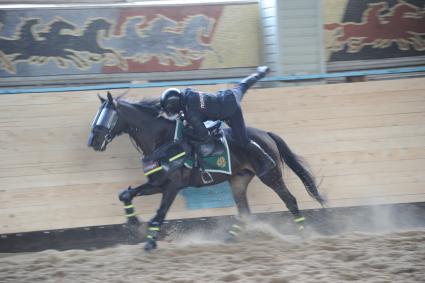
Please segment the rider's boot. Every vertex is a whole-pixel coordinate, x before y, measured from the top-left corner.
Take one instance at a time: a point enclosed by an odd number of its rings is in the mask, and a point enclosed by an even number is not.
[[[243,98],[247,90],[252,86],[259,80],[263,78],[270,71],[269,67],[265,66],[259,66],[256,73],[254,73],[247,77],[242,80],[239,84],[233,91],[235,95],[238,102],[242,101]]]
[[[256,169],[257,171],[256,173],[258,177],[262,177],[268,173],[276,166],[276,162],[271,158],[269,154],[265,152],[261,146],[255,142],[251,140],[249,144],[248,142],[247,148],[249,152],[253,154],[255,159],[257,159],[259,164],[258,165]]]
[[[265,66],[261,66],[257,68],[257,72],[247,77],[240,82],[240,84],[244,84],[246,87],[246,89],[250,88],[253,85],[259,80],[261,79],[270,71],[269,67]]]

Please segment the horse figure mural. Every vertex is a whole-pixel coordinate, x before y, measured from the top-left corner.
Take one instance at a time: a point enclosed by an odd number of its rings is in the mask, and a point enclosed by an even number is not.
[[[133,197],[156,194],[162,194],[162,200],[156,214],[148,223],[148,229],[146,237],[145,250],[149,251],[157,247],[157,241],[160,230],[168,211],[180,190],[186,187],[199,187],[229,181],[240,217],[248,217],[251,213],[247,200],[247,187],[255,175],[259,162],[236,143],[231,128],[221,128],[218,121],[209,127],[210,132],[215,138],[219,146],[205,156],[201,156],[191,145],[189,136],[185,134],[184,122],[179,118],[174,120],[163,116],[159,99],[143,100],[136,102],[130,102],[120,98],[115,98],[108,92],[107,99],[100,97],[101,105],[94,119],[88,143],[95,151],[104,151],[109,143],[117,136],[127,133],[144,156],[143,160],[145,175],[149,178],[147,182],[135,188],[128,188],[119,194],[119,199],[124,203],[128,224],[136,226],[140,225],[132,203]],[[319,193],[313,176],[278,135],[258,129],[247,127],[248,137],[259,144],[270,156],[275,161],[276,166],[266,174],[259,177],[262,182],[273,190],[285,204],[294,217],[294,221],[302,230],[305,219],[300,212],[295,198],[288,189],[283,179],[282,170],[285,163],[300,178],[309,194],[323,206],[325,202]],[[218,152],[219,156],[215,161],[219,167],[229,166],[228,171],[212,170],[206,174],[205,170],[199,170],[200,163],[207,167],[206,162],[213,152]],[[237,235],[242,228],[235,223],[229,229],[229,239],[237,239]],[[219,155],[227,152],[228,156]]]
[[[91,68],[93,64],[101,62],[105,65],[110,66],[116,66],[124,70],[128,68],[126,60],[115,50],[103,47],[103,45],[99,42],[112,36],[113,24],[105,19],[101,18],[89,20],[81,28],[69,21],[65,20],[60,17],[56,17],[53,21],[45,24],[41,24],[39,19],[22,19],[20,24],[16,28],[16,33],[12,38],[0,37],[0,68],[10,73],[16,74],[17,63],[24,63],[38,65],[45,65],[50,59],[54,62],[61,68],[68,68],[69,63],[74,64],[76,68],[83,70],[87,70]],[[40,27],[36,30],[33,26]]]
[[[36,18],[31,18],[29,19],[21,20],[21,22],[16,29],[17,30],[14,36],[8,38],[0,36],[0,69],[4,69],[10,73],[16,74],[16,65],[15,61],[21,59],[19,58],[29,50],[30,50],[36,40],[33,31],[33,27],[40,23],[40,19]]]
[[[194,60],[202,59],[208,53],[213,53],[221,60],[220,55],[206,42],[212,35],[214,24],[214,20],[202,14],[190,16],[181,21],[175,21],[159,13],[155,18],[147,22],[146,18],[141,16],[128,17],[122,28],[121,35],[108,39],[105,38],[101,39],[101,44],[110,48],[117,49],[122,49],[121,55],[126,59],[135,61],[143,64],[151,60],[156,57],[161,65],[168,65],[173,64],[177,66],[188,66],[192,64]]]

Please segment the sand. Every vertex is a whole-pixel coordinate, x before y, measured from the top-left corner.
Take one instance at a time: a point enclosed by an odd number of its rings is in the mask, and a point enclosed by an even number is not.
[[[159,242],[159,249],[149,253],[143,252],[143,245],[121,246],[91,251],[78,250],[60,251],[50,250],[34,253],[0,255],[0,282],[164,282],[182,283],[201,282],[261,282],[272,283],[307,282],[425,282],[425,230],[419,230],[378,233],[360,233],[354,232],[333,236],[312,235],[304,239],[294,236],[280,234],[271,228],[261,228],[235,244],[225,244],[200,233],[181,235],[170,242]]]

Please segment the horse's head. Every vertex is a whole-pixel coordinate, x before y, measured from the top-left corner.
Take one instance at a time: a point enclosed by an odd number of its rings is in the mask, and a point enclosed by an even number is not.
[[[123,34],[125,36],[129,35],[135,32],[137,33],[139,30],[141,25],[145,23],[146,19],[144,16],[135,16],[133,17],[128,17],[125,22],[121,27],[121,34]]]
[[[127,134],[132,138],[139,149],[148,154],[154,150],[159,145],[167,140],[171,141],[174,135],[175,121],[170,121],[162,117],[158,99],[147,99],[136,103],[132,103],[122,99],[113,99],[109,91],[106,99],[101,98],[101,105],[93,121],[91,132],[87,145],[97,151],[104,151],[113,138],[123,133]]]
[[[91,21],[86,27],[86,31],[94,32],[103,31],[104,31],[104,36],[108,38],[110,37],[111,33],[111,31],[112,23],[111,23],[106,20],[102,18],[101,18]]]
[[[34,26],[40,24],[40,19],[38,18],[23,18],[22,17],[19,31],[21,37],[22,33],[26,33],[30,32],[33,27]]]
[[[64,29],[73,30],[76,28],[74,25],[68,22],[61,19],[58,19],[50,24],[50,32],[59,32]]]
[[[112,97],[112,96],[108,91],[107,100],[99,96],[101,101],[101,105],[97,112],[92,124],[91,133],[88,142],[88,146],[93,148],[96,151],[104,151],[108,143],[112,141],[114,137],[123,133],[127,126],[126,121],[120,117],[116,107],[116,101]]]
[[[177,27],[178,23],[175,21],[163,15],[159,14],[157,17],[152,20],[149,24],[151,29],[155,30],[156,31],[165,32],[166,29],[174,29]]]
[[[197,32],[199,36],[206,37],[206,38],[210,37],[214,27],[215,21],[215,20],[204,15],[196,15],[188,17],[185,21],[185,25],[187,30],[193,30]]]
[[[27,18],[29,19],[24,19],[24,21],[23,26],[27,26],[31,27],[32,26],[40,23],[40,19],[38,18]]]

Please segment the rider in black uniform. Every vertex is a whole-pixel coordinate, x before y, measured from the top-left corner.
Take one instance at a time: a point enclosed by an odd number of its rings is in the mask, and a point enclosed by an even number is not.
[[[258,159],[261,166],[257,170],[257,175],[260,177],[266,174],[277,165],[275,161],[263,150],[259,144],[249,139],[241,109],[240,103],[243,95],[249,88],[269,72],[268,66],[261,66],[257,68],[257,72],[247,77],[232,89],[222,90],[215,94],[210,94],[196,91],[189,88],[182,90],[175,88],[167,89],[160,97],[161,106],[167,115],[174,115],[178,112],[183,111],[185,119],[194,130],[194,135],[200,143],[208,143],[210,139],[209,133],[203,122],[209,120],[225,120],[232,130],[234,137],[238,141],[240,146],[246,149]]]

